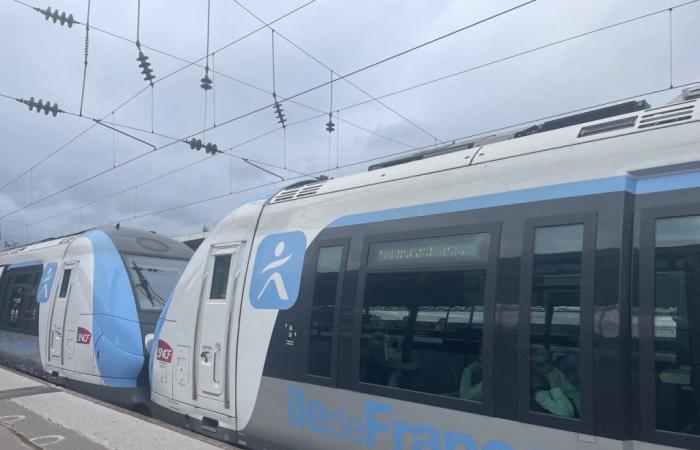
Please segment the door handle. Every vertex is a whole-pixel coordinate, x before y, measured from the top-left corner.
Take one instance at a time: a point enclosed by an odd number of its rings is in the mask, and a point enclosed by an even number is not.
[[[208,351],[203,351],[200,355],[201,359],[205,362],[203,363],[209,363],[209,356],[210,352]]]

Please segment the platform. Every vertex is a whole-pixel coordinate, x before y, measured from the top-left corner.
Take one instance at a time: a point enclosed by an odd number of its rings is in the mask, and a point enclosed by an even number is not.
[[[55,450],[99,450],[112,449],[157,450],[161,449],[200,450],[236,449],[230,446],[163,423],[148,417],[104,403],[0,366],[0,448],[4,450],[50,449]]]

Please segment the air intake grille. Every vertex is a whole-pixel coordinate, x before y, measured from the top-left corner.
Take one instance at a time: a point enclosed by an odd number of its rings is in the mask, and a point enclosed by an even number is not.
[[[694,104],[687,104],[683,105],[676,105],[664,110],[651,110],[646,114],[642,116],[638,128],[641,129],[678,122],[689,120],[693,114]]]
[[[281,191],[276,195],[273,198],[270,202],[272,204],[302,198],[309,197],[317,194],[319,190],[324,183],[324,181],[286,189]]]
[[[578,135],[579,138],[612,131],[632,127],[635,125],[638,116],[630,116],[630,117],[619,119],[598,124],[584,127],[581,129]]]

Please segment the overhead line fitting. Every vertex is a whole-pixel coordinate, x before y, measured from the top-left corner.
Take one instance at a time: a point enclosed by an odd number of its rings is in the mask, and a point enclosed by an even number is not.
[[[54,24],[60,21],[60,25],[63,26],[67,24],[68,28],[70,28],[75,24],[81,22],[74,20],[74,16],[70,13],[67,17],[65,12],[61,12],[59,16],[59,10],[52,10],[51,7],[47,7],[45,10],[34,6],[33,10],[34,9],[44,15],[46,21],[52,19]]]
[[[136,60],[139,62],[139,66],[142,70],[141,73],[144,77],[144,81],[148,81],[153,86],[153,79],[155,79],[155,75],[153,75],[153,69],[150,68],[151,64],[152,63],[148,62],[149,57],[144,54],[141,49],[140,43],[137,43],[137,47],[139,51],[139,54]]]
[[[41,114],[42,110],[46,116],[51,113],[53,117],[56,117],[58,113],[64,113],[65,111],[61,110],[55,102],[53,106],[49,100],[45,104],[41,98],[36,102],[34,97],[30,97],[30,100],[20,99],[15,99],[19,102],[24,104],[28,106],[30,111],[33,111],[36,107],[36,112]]]
[[[273,108],[279,124],[284,128],[286,128],[286,122],[287,120],[285,116],[284,110],[282,107],[280,102],[278,101],[276,93],[273,92],[273,96],[274,102]]]
[[[202,140],[193,138],[188,140],[187,139],[183,141],[189,145],[191,149],[199,151],[204,148],[206,153],[213,155],[219,153],[223,153],[218,148],[217,144],[208,143],[204,144]]]

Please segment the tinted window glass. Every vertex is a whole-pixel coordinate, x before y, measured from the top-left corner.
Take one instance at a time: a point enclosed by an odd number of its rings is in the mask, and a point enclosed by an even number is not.
[[[142,310],[157,311],[162,309],[185,268],[188,262],[183,260],[133,255],[125,255],[125,260],[134,289],[138,308]],[[64,272],[64,282],[61,288],[62,293],[66,282],[66,276]]]
[[[8,274],[6,289],[4,293],[2,317],[3,327],[7,329],[22,332],[28,332],[36,335],[38,330],[38,316],[39,306],[36,300],[36,291],[41,273],[41,269],[37,270],[30,270],[24,269],[17,272],[11,270]]]
[[[60,298],[64,298],[66,297],[69,285],[71,273],[71,269],[66,269],[68,270],[64,270],[62,280],[59,296]]]
[[[214,266],[211,285],[210,299],[226,299],[226,296],[229,274],[232,255],[230,253],[226,255],[221,255],[215,256]]]
[[[580,417],[581,407],[579,369],[581,271],[584,225],[572,225],[535,228],[533,271],[530,317],[530,355],[531,409],[537,412],[568,417]]]
[[[657,429],[686,433],[700,434],[700,216],[660,219],[656,221],[655,250],[655,302],[654,317],[656,416]]]
[[[343,246],[333,246],[320,249],[315,273],[309,344],[308,372],[314,375],[330,377],[336,296],[338,291],[338,281],[342,262]]]
[[[439,270],[422,269],[402,270],[366,274],[362,322],[360,381],[375,384],[482,402],[482,346],[483,340],[485,268],[473,268],[446,267],[440,263]],[[435,262],[444,263],[443,255],[435,254]]]

